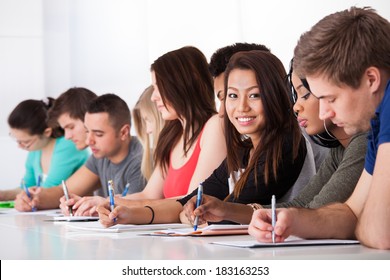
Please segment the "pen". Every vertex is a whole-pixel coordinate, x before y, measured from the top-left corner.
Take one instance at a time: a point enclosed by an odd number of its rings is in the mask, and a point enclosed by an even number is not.
[[[40,173],[37,178],[37,187],[40,187],[41,185],[41,178],[42,180],[41,175]]]
[[[196,206],[197,209],[200,206],[202,198],[203,191],[203,187],[202,184],[199,184],[197,195]],[[198,224],[199,216],[197,215],[194,222],[194,231],[196,231],[198,227]]]
[[[64,180],[62,180],[62,184],[63,190],[65,197],[66,201],[70,200],[69,199],[69,196],[67,187]],[[71,206],[68,206],[69,212],[71,217],[72,215],[73,217],[73,213],[72,208]]]
[[[113,182],[114,181],[110,180],[108,182],[108,190],[110,202],[110,207],[111,211],[113,211],[115,206],[114,201],[114,195]],[[116,222],[116,218],[114,218],[114,222]]]
[[[272,242],[275,243],[275,230],[274,230],[276,222],[276,204],[275,195],[272,195],[271,201],[272,221],[272,228],[273,226],[272,233]]]
[[[130,185],[130,183],[127,183],[125,187],[123,192],[122,193],[122,197],[126,196],[128,192]]]
[[[23,179],[21,184],[24,189],[24,191],[25,191],[27,195],[30,200],[32,199],[31,195],[28,189],[27,185],[26,185],[24,180]],[[37,211],[36,207],[32,207],[32,212],[33,212]]]

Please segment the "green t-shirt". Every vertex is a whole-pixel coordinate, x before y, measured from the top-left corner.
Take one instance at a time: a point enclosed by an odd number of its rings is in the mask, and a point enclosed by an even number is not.
[[[55,145],[50,164],[49,171],[47,174],[43,174],[41,163],[41,158],[42,152],[41,150],[29,152],[27,158],[25,165],[26,170],[24,180],[27,187],[33,186],[37,186],[38,178],[41,175],[41,182],[40,186],[46,188],[60,185],[62,180],[65,180],[69,177],[83,165],[89,157],[89,153],[87,149],[82,150],[78,150],[72,141],[68,140],[62,137],[56,139]]]

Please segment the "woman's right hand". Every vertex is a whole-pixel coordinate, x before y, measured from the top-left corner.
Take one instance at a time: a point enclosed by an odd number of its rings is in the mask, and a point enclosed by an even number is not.
[[[113,210],[112,212],[110,209],[110,205],[107,201],[106,203],[102,204],[99,205],[96,209],[99,215],[99,220],[101,224],[105,227],[109,227],[114,225],[117,224],[131,224],[131,218],[133,214],[131,210],[131,208],[124,206],[116,206]]]
[[[197,197],[195,196],[193,197],[184,205],[183,210],[184,213],[190,223],[193,224],[196,216],[198,216],[198,224],[202,224],[208,222],[218,222],[224,220],[226,216],[228,211],[226,203],[212,196],[207,195],[203,195],[201,205],[195,209],[196,205],[196,201]]]

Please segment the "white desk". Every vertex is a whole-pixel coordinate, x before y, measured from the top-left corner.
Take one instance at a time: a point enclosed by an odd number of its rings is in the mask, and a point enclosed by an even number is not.
[[[69,231],[64,223],[56,223],[44,221],[49,218],[45,214],[23,215],[16,215],[0,214],[0,260],[72,260],[76,259],[83,260],[105,260],[110,259],[121,260],[136,259],[141,260],[145,259],[154,260],[174,260],[243,259],[266,259],[270,260],[277,259],[326,259],[330,260],[339,259],[385,259],[390,260],[390,251],[370,249],[360,245],[315,246],[305,247],[277,248],[262,248],[254,249],[238,248],[209,244],[210,242],[220,240],[246,240],[252,238],[248,236],[193,237],[165,237],[139,236],[139,232],[106,233],[96,232],[79,232]]]

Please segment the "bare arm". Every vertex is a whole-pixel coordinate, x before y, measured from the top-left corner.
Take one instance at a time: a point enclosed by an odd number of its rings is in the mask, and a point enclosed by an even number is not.
[[[25,192],[20,192],[17,197],[15,201],[15,208],[20,211],[31,211],[31,206],[33,205],[39,209],[51,209],[58,208],[60,203],[60,199],[63,195],[63,191],[62,186],[57,186],[49,188],[29,188],[30,193],[33,197],[32,201],[28,198]],[[99,185],[99,177],[84,166],[83,166],[78,170],[70,177],[66,180],[69,192],[74,193],[80,196],[91,194]]]
[[[304,238],[325,238],[348,239],[354,238],[354,230],[356,223],[356,218],[352,211],[347,204],[337,203],[317,209],[292,208],[288,208],[277,209],[277,219],[275,227],[276,241],[281,242],[291,235],[298,236]],[[271,209],[261,209],[254,212],[252,218],[249,228],[249,233],[261,242],[272,242],[271,235],[272,228],[271,221]]]
[[[181,213],[181,219],[182,223],[189,223],[193,224],[195,218],[197,215],[199,219],[199,223],[212,222],[219,222],[225,220],[236,222],[242,224],[249,224],[253,211],[251,207],[245,204],[226,202],[220,200],[212,196],[207,195],[203,195],[202,203],[199,207],[195,209],[197,196],[192,197],[184,206],[183,211],[185,218]]]
[[[219,115],[214,115],[210,119],[205,126],[202,136],[200,144],[201,150],[196,168],[192,177],[189,188],[187,194],[189,194],[198,187],[199,184],[209,177],[212,173],[221,163],[225,159],[227,154],[222,119],[217,116]]]
[[[18,193],[22,191],[21,190],[20,188],[14,188],[16,189],[2,190],[0,192],[0,201],[16,200],[15,199]]]
[[[164,179],[161,168],[158,166],[156,166],[148,182],[143,191],[136,193],[131,194],[126,196],[123,200],[120,205],[126,205],[126,201],[124,200],[147,200],[162,199],[164,198],[163,189],[164,183]]]
[[[101,185],[100,181],[99,176],[91,171],[84,165],[75,173],[71,177],[66,180],[67,187],[71,198],[68,200],[64,199],[63,195],[61,195],[60,200],[60,207],[63,213],[68,215],[68,207],[71,207],[73,210],[73,214],[77,216],[86,215],[95,215],[95,207],[106,200],[101,197],[97,196],[93,196],[93,191],[98,189]]]
[[[124,224],[147,224],[151,222],[156,224],[165,223],[180,223],[179,216],[182,209],[181,204],[175,200],[166,199],[161,201],[152,206],[150,206],[152,209],[143,206],[139,207],[133,207],[119,206],[115,208],[111,213],[107,205],[100,205],[97,209],[101,223],[106,227],[114,225],[115,223]],[[114,222],[114,218],[116,218],[116,222]]]
[[[359,240],[364,244],[370,247],[381,249],[390,249],[390,178],[389,165],[390,167],[390,143],[380,144],[377,155],[374,172],[372,177],[367,173],[371,180],[368,179],[364,187],[366,188],[365,194],[367,199],[365,204],[363,207],[363,202],[359,202],[363,210],[359,218],[356,230],[356,234]]]
[[[364,170],[356,186],[354,191],[348,200],[344,203],[338,203],[332,204],[316,209],[303,209],[297,208],[292,210],[295,222],[291,228],[292,234],[307,238],[333,238],[346,239],[355,238],[355,230],[357,222],[357,217],[359,217],[363,208],[368,192],[371,180],[371,176]]]
[[[355,230],[357,219],[363,208],[371,180],[371,176],[364,170],[353,193],[346,203],[337,203],[329,205],[316,209],[293,208],[283,209],[277,209],[277,220],[275,228],[275,232],[277,236],[277,241],[282,241],[290,235],[294,235],[306,238],[329,238],[346,239],[355,238]],[[271,234],[272,228],[270,220],[270,209],[261,209],[254,212],[249,229],[250,234],[254,236],[258,241],[267,242],[271,242]]]
[[[99,176],[94,173],[91,171],[84,165],[79,169],[70,177],[66,180],[67,185],[69,193],[73,193],[79,196],[93,195],[93,191],[94,191],[100,187],[100,181]]]
[[[201,151],[196,168],[192,177],[188,191],[189,194],[198,187],[199,183],[205,180],[220,164],[226,156],[226,147],[224,138],[222,122],[215,114],[207,123],[203,132],[200,145],[201,145]],[[118,205],[125,205],[129,206],[140,205],[144,205],[148,203],[152,200],[158,200],[164,198],[163,190],[165,179],[160,166],[157,166],[143,191],[138,193],[131,194],[126,196],[125,199],[132,200],[138,200],[138,202],[128,202],[124,201],[118,202]]]
[[[337,203],[329,205],[316,209],[292,208],[286,209],[282,208],[277,210],[277,221],[275,227],[275,232],[277,236],[277,241],[282,241],[290,235],[294,235],[305,238],[329,238],[346,239],[355,238],[355,230],[357,222],[357,217],[359,217],[363,208],[371,183],[371,176],[364,170],[351,197],[344,203]],[[270,209],[261,209],[254,212],[249,229],[249,233],[255,237],[258,241],[267,242],[271,242],[271,235],[272,227],[270,221]]]

